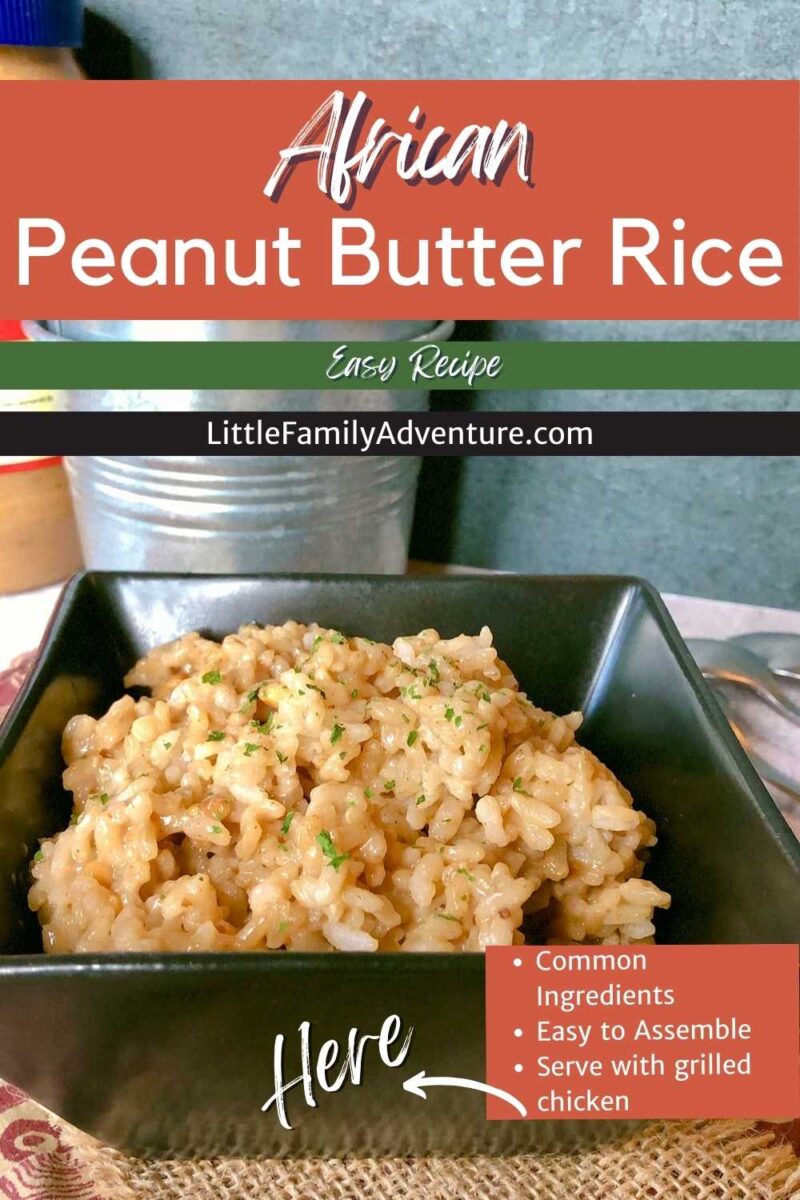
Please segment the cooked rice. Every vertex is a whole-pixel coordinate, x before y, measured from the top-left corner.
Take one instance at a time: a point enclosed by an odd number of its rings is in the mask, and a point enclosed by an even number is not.
[[[150,698],[122,697],[100,719],[76,715],[64,730],[65,786],[75,797],[71,827],[42,843],[34,861],[30,905],[39,915],[47,952],[264,950],[469,951],[524,941],[523,920],[531,937],[559,942],[632,943],[653,940],[653,908],[669,906],[670,896],[643,878],[641,852],[655,843],[654,826],[611,772],[574,739],[581,715],[553,716],[528,700],[494,648],[489,629],[443,641],[432,629],[387,645],[289,621],[281,626],[246,625],[219,644],[193,633],[151,652],[128,674],[125,685],[150,689]]]

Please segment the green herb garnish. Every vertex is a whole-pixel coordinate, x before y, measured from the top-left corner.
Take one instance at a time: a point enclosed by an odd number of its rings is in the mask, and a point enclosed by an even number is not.
[[[411,730],[407,737],[407,746],[412,747],[417,740],[418,736],[418,730]]]
[[[512,787],[514,792],[523,792],[523,786],[521,777],[516,777],[513,781]]]
[[[444,714],[447,721],[452,721],[455,715],[453,707],[447,707]]]
[[[248,694],[245,701],[241,707],[239,712],[245,712],[249,706],[258,700],[260,691],[263,684],[263,682],[250,692]]]
[[[459,918],[453,915],[445,913],[438,913],[437,915],[441,918],[449,921],[458,922]]]
[[[430,679],[432,683],[440,683],[440,674],[437,662],[435,660],[431,660],[428,665]]]
[[[288,757],[281,752],[276,749],[276,755],[278,762],[282,765],[288,761]]]
[[[33,857],[33,862],[41,862],[44,857],[43,851],[40,849],[36,851]]]
[[[207,684],[219,684],[221,681],[221,673],[217,670],[213,670],[205,673],[202,677],[202,683]]]
[[[416,805],[419,806],[426,802],[426,797],[423,793],[416,799]]]
[[[364,789],[364,794],[365,798],[370,799],[372,798],[374,793],[370,788]]]
[[[341,738],[344,732],[344,727],[336,722],[330,736],[330,740],[331,744],[336,744]]]
[[[221,826],[217,824],[210,826],[210,831],[214,834],[220,834],[224,831]]]
[[[350,853],[339,853],[336,848],[330,834],[327,830],[322,830],[317,836],[316,841],[329,861],[334,870],[338,871],[341,864],[350,858]]]
[[[335,644],[339,645],[344,644],[346,639],[341,633],[337,631],[333,631],[330,636],[330,641]]]
[[[394,791],[395,785],[395,779],[383,781],[383,787],[386,792],[390,792]]]
[[[454,723],[455,727],[460,728],[463,722],[463,715],[459,715],[455,718]]]
[[[281,934],[287,931],[289,927],[289,922],[284,920],[285,921],[281,921],[278,927],[278,933]]]
[[[469,881],[474,882],[476,877],[465,868],[461,867],[462,868],[458,868],[457,873],[465,876]]]
[[[212,742],[218,742],[223,740],[225,735],[223,731],[219,730],[214,730],[216,731],[212,731],[208,734],[207,741]]]
[[[323,640],[323,635],[317,635],[314,639],[310,650],[310,654],[313,655]]]
[[[249,757],[256,751],[260,748],[257,744],[252,743],[248,742],[249,743],[245,743],[244,750],[244,755]]]
[[[350,694],[350,698],[355,700],[358,696],[358,690],[357,688],[353,688]]]
[[[285,836],[288,835],[295,814],[294,810],[289,810],[286,814],[280,829],[281,834]]]

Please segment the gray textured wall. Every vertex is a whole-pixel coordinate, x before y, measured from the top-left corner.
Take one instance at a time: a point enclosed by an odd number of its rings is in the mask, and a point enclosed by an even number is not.
[[[92,0],[92,6],[128,32],[143,54],[143,68],[160,77],[248,78],[481,77],[796,77],[800,44],[800,6],[790,0],[307,0]]]
[[[793,0],[468,0],[424,3],[420,0],[98,0],[93,7],[131,37],[136,74],[175,78],[410,77],[797,77],[800,65],[800,5]],[[512,569],[630,571],[647,575],[663,588],[779,605],[800,607],[800,570],[794,549],[800,542],[800,479],[797,459],[610,459],[471,459],[464,462],[428,461],[424,470],[414,545],[417,554]],[[662,407],[785,408],[797,405],[796,394],[627,394],[531,392],[525,394],[483,393],[463,401],[477,408]],[[587,324],[494,325],[495,337],[571,338],[576,337],[797,337],[795,325]],[[453,394],[435,401],[441,408],[453,404]]]

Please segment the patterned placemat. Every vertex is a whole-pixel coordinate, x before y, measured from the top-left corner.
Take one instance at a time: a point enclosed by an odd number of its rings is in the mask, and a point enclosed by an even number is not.
[[[624,1141],[582,1154],[495,1158],[347,1159],[146,1161],[128,1158],[64,1124],[11,1086],[0,1084],[0,1194],[7,1200],[216,1200],[365,1200],[643,1200],[796,1200],[800,1194],[800,1161],[780,1131],[729,1121],[653,1123]]]

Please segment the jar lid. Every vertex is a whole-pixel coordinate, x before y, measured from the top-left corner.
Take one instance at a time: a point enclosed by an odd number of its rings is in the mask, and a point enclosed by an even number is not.
[[[82,45],[83,25],[83,0],[0,0],[0,44],[45,47],[75,47]]]

